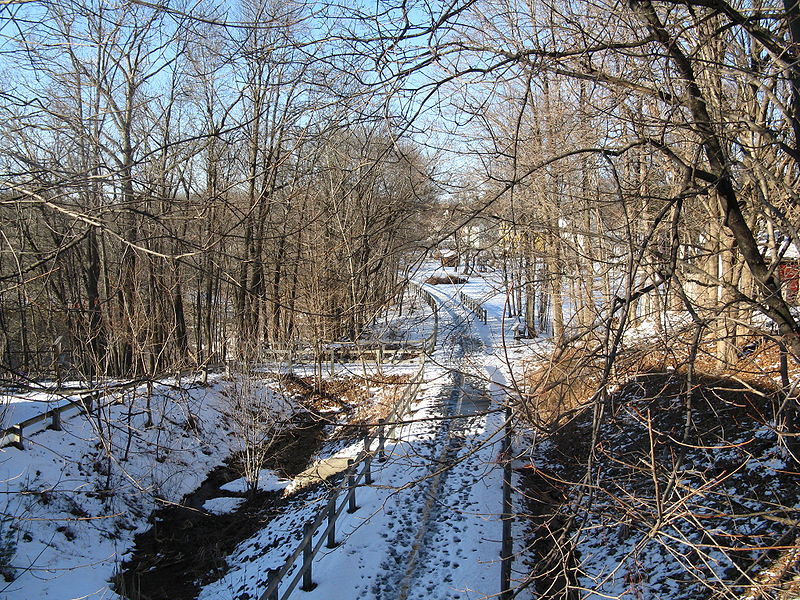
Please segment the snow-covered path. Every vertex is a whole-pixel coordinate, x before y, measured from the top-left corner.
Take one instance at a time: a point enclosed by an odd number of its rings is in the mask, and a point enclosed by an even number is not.
[[[386,461],[373,463],[374,484],[357,488],[358,511],[342,514],[337,523],[337,548],[323,550],[313,561],[313,591],[294,590],[292,598],[334,600],[348,598],[383,600],[443,599],[476,599],[498,595],[500,587],[500,572],[502,468],[497,462],[503,422],[501,389],[507,379],[499,361],[491,352],[498,315],[487,325],[478,322],[452,298],[458,293],[455,286],[428,287],[441,305],[439,343],[425,370],[425,378],[416,402],[404,419],[406,423],[386,445]],[[264,587],[266,569],[276,569],[295,546],[301,524],[312,519],[320,504],[307,507],[303,513],[277,518],[228,560],[232,568],[222,579],[204,588],[200,600],[220,600],[244,593],[257,598]],[[286,536],[288,527],[297,533],[277,548],[271,540]],[[257,557],[265,546],[274,550]],[[290,581],[299,563],[285,580]]]
[[[310,599],[336,597],[336,590],[351,590],[346,596],[379,600],[450,599],[471,599],[497,595],[500,585],[501,504],[502,472],[497,462],[503,419],[499,404],[491,399],[490,392],[497,393],[507,379],[490,351],[493,343],[491,325],[480,324],[451,298],[452,291],[427,287],[442,305],[440,344],[432,360],[437,366],[426,371],[427,387],[407,419],[414,422],[403,429],[385,464],[376,471],[376,487],[366,490],[359,502],[365,512],[353,514],[342,528],[347,543],[323,557],[314,567],[316,590],[301,595]]]
[[[313,578],[318,587],[310,592],[295,590],[291,598],[326,599],[474,599],[498,595],[500,572],[502,470],[497,462],[503,426],[504,389],[509,381],[503,331],[504,294],[487,279],[476,275],[465,285],[426,286],[441,306],[438,345],[426,364],[423,382],[403,426],[386,445],[387,460],[373,463],[374,484],[357,487],[357,512],[343,514],[336,524],[338,547],[324,550],[313,561]],[[150,528],[147,517],[162,496],[175,503],[199,486],[208,473],[235,449],[236,443],[220,416],[225,409],[225,382],[215,379],[210,387],[166,381],[153,395],[154,418],[160,427],[145,427],[144,395],[131,393],[127,403],[109,407],[108,423],[131,424],[136,435],[126,451],[125,427],[113,431],[120,456],[131,455],[111,468],[116,493],[111,497],[96,490],[105,490],[104,452],[94,420],[66,419],[62,431],[45,431],[31,438],[28,451],[6,448],[1,453],[6,495],[16,501],[7,512],[18,515],[22,526],[15,559],[19,577],[0,590],[0,599],[85,597],[99,600],[118,598],[110,583],[121,560],[130,555],[135,534]],[[327,502],[327,488],[321,487],[299,494],[224,559],[229,568],[223,577],[200,588],[198,600],[258,599],[264,593],[269,572],[280,568],[302,539],[303,524],[313,520]],[[326,447],[317,458],[321,461],[354,458],[362,449],[361,441],[338,442]],[[488,310],[488,324],[481,323],[454,299],[460,290],[483,303]],[[410,322],[391,324],[413,340],[428,334],[433,321]],[[393,373],[415,373],[418,364],[385,365]]]

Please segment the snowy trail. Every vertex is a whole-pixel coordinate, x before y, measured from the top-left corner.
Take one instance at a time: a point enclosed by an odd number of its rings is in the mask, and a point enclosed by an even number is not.
[[[416,540],[406,561],[404,577],[396,592],[388,596],[400,600],[406,600],[410,598],[448,597],[459,597],[458,590],[437,589],[438,583],[451,583],[449,573],[440,578],[441,573],[452,567],[458,567],[460,561],[470,564],[463,552],[456,551],[454,556],[447,552],[442,553],[442,541],[447,540],[446,546],[458,545],[468,526],[466,522],[468,509],[475,503],[471,501],[471,486],[477,482],[472,478],[466,479],[467,472],[454,469],[458,463],[470,459],[465,455],[473,450],[467,440],[468,426],[462,421],[445,421],[440,432],[440,454],[432,460],[431,467],[433,471],[425,496],[426,502],[418,522],[414,524],[417,528]],[[466,392],[463,376],[456,371],[453,375],[454,380],[444,412],[449,416],[460,414]]]
[[[471,368],[465,359],[466,349],[476,350],[476,340],[470,336],[464,315],[448,306],[449,298],[436,292],[445,307],[446,316],[441,325],[449,331],[438,357],[449,383],[441,387],[436,397],[424,399],[413,418],[424,415],[442,418],[431,424],[426,432],[425,455],[420,457],[410,453],[404,456],[398,452],[405,445],[401,442],[395,450],[395,464],[407,463],[403,470],[418,483],[400,493],[406,510],[399,514],[394,524],[388,523],[397,546],[389,546],[388,553],[378,566],[376,576],[367,578],[372,584],[359,590],[359,597],[372,597],[378,600],[393,600],[478,598],[495,593],[498,585],[499,519],[498,471],[493,463],[496,447],[497,419],[487,415],[469,416],[474,413],[485,413],[490,403],[481,382],[463,373]]]
[[[474,276],[467,285],[427,286],[443,307],[438,347],[425,365],[424,380],[405,424],[386,445],[387,460],[373,462],[374,485],[357,486],[357,512],[343,514],[336,524],[337,547],[323,550],[313,562],[314,591],[294,591],[292,598],[336,600],[350,598],[385,600],[474,600],[498,595],[500,580],[501,510],[502,471],[497,463],[503,426],[503,411],[491,412],[503,403],[508,374],[505,343],[504,292],[490,277]],[[17,542],[18,579],[0,590],[0,599],[85,597],[100,600],[117,599],[111,583],[120,561],[130,556],[135,534],[151,528],[147,517],[163,497],[174,503],[201,485],[208,474],[239,446],[222,414],[227,409],[224,378],[214,376],[209,386],[166,381],[154,391],[153,410],[160,427],[145,427],[145,411],[129,412],[129,406],[142,407],[144,395],[131,393],[127,404],[109,407],[108,421],[131,425],[130,458],[111,469],[116,493],[112,498],[102,493],[108,486],[96,422],[85,419],[64,419],[62,431],[46,430],[33,437],[27,451],[4,447],[2,461],[8,514],[17,515],[25,528]],[[281,567],[300,543],[304,524],[315,519],[327,501],[327,487],[311,488],[295,498],[226,556],[227,571],[220,579],[202,585],[197,600],[255,600],[263,595],[269,573]],[[324,468],[336,466],[361,452],[361,441],[330,444],[317,457]],[[460,289],[485,305],[490,315],[484,326],[454,300]],[[430,333],[432,320],[391,325],[416,339]],[[123,427],[112,436],[118,454],[127,453]],[[417,364],[393,365],[391,373],[416,372]],[[519,357],[525,349],[518,343],[510,349]]]
[[[403,428],[394,446],[387,445],[388,459],[374,469],[375,486],[358,491],[361,510],[346,518],[340,527],[345,543],[322,557],[314,567],[317,589],[301,595],[307,599],[348,597],[381,600],[451,600],[474,599],[495,595],[499,588],[499,557],[501,534],[501,473],[495,461],[499,448],[498,432],[503,423],[497,414],[468,415],[487,412],[488,404],[482,372],[475,368],[475,356],[483,354],[480,342],[470,335],[468,314],[448,305],[450,297],[437,293],[444,306],[441,328],[445,333],[434,357],[435,366],[426,370],[426,386],[408,420],[416,421]]]
[[[387,460],[373,462],[374,484],[357,488],[357,512],[343,514],[337,522],[337,548],[323,550],[313,562],[314,590],[294,592],[291,596],[311,600],[350,598],[381,600],[477,600],[498,595],[500,587],[500,554],[502,531],[502,469],[498,462],[504,418],[502,405],[507,377],[503,359],[493,352],[498,346],[498,327],[502,325],[502,302],[498,300],[486,326],[478,321],[455,300],[457,286],[427,287],[441,305],[439,343],[427,366],[417,402],[405,418],[408,423],[386,444]],[[297,543],[275,546],[273,540],[285,537],[288,522],[281,518],[268,525],[259,535],[228,559],[233,568],[220,580],[205,587],[198,600],[221,600],[249,592],[251,598],[259,598],[267,568],[277,568]],[[315,505],[290,520],[299,524],[312,518],[319,506]],[[292,539],[300,539],[296,524]],[[274,549],[263,555],[265,547]]]
[[[430,461],[431,474],[425,493],[425,504],[418,520],[409,524],[417,529],[414,543],[404,563],[389,565],[382,578],[391,578],[392,571],[405,566],[400,584],[385,597],[400,600],[419,598],[458,598],[470,589],[447,588],[440,583],[454,583],[447,570],[458,567],[461,560],[469,564],[462,552],[442,552],[442,542],[447,541],[446,547],[456,546],[462,541],[460,536],[467,531],[466,510],[472,506],[470,488],[477,481],[465,478],[466,472],[454,468],[472,457],[474,448],[469,442],[471,424],[475,425],[479,418],[444,420],[440,423]],[[435,410],[443,417],[457,417],[475,413],[481,403],[475,396],[485,397],[483,391],[468,383],[463,373],[466,366],[464,358],[468,329],[463,317],[447,305],[445,300],[444,305],[449,318],[444,322],[453,328],[449,336],[454,342],[453,364],[448,372],[453,381],[441,394]],[[482,408],[489,408],[488,398]]]

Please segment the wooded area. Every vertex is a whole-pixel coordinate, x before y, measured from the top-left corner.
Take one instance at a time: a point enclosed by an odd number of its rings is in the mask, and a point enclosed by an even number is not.
[[[152,373],[257,353],[264,345],[301,340],[311,345],[345,336],[354,339],[397,292],[404,263],[424,234],[423,220],[433,201],[427,163],[412,142],[401,140],[368,91],[358,89],[353,77],[339,80],[347,65],[314,58],[326,44],[313,38],[311,9],[298,3],[245,3],[230,10],[238,15],[236,25],[214,26],[214,15],[224,15],[223,7],[208,6],[208,15],[134,3],[42,3],[5,5],[3,122],[2,281],[0,320],[3,367],[17,373],[48,372],[58,359],[85,375]]]
[[[502,274],[499,294],[508,298],[501,322],[475,297],[453,290],[487,328],[525,338],[551,339],[531,376],[502,349],[511,380],[489,386],[503,389],[509,423],[534,439],[546,434],[567,449],[559,481],[535,469],[536,442],[513,450],[530,463],[527,485],[553,497],[561,485],[579,498],[532,502],[549,534],[538,539],[550,555],[515,581],[519,589],[556,582],[546,598],[576,599],[591,562],[578,563],[576,547],[599,527],[633,549],[612,568],[620,571],[651,543],[676,556],[681,577],[710,597],[741,598],[782,549],[787,567],[752,597],[768,597],[798,565],[797,511],[793,497],[798,428],[796,367],[800,358],[800,214],[800,4],[795,0],[444,0],[381,0],[356,4],[299,0],[8,0],[0,4],[0,386],[66,378],[148,378],[146,431],[153,427],[150,404],[155,376],[236,359],[243,366],[241,390],[229,391],[233,408],[257,427],[252,446],[270,445],[276,426],[267,406],[247,417],[249,365],[292,345],[319,358],[326,344],[369,338],[371,326],[399,302],[422,261],[436,259],[456,270],[436,272],[427,286],[464,284],[475,270]],[[774,454],[784,460],[770,488],[765,474],[750,490],[747,469]],[[742,374],[739,359],[766,347],[775,359]],[[472,351],[466,320],[452,317],[461,359]],[[733,486],[704,506],[696,500],[741,473],[744,492]],[[712,449],[738,454],[717,470]],[[717,523],[703,527],[696,515],[712,506]],[[718,435],[716,429],[725,418],[737,423]],[[133,399],[126,420],[132,439]]]
[[[497,190],[474,203],[501,224],[503,253],[530,331],[537,331],[535,292],[550,294],[554,337],[562,341],[568,328],[572,339],[601,322],[618,319],[620,331],[629,319],[687,309],[699,327],[713,331],[719,360],[727,363],[757,314],[768,316],[797,356],[797,326],[779,286],[777,267],[796,247],[798,104],[796,6],[736,6],[716,2],[636,2],[624,7],[613,3],[540,3],[483,5],[486,12],[443,44],[440,56],[453,72],[474,80],[470,114],[475,122],[474,147],[488,158],[488,173]],[[567,296],[573,310],[566,316],[561,310]]]
[[[796,225],[800,84],[797,62],[800,26],[797,4],[733,4],[715,1],[608,3],[466,1],[434,6],[407,2],[350,9],[334,5],[249,0],[238,3],[169,4],[84,2],[4,3],[3,12],[2,232],[0,324],[4,367],[22,374],[49,370],[59,360],[87,373],[150,373],[259,351],[265,344],[355,338],[398,292],[404,268],[440,241],[505,267],[515,300],[510,312],[523,314],[529,334],[549,328],[557,341],[623,331],[630,318],[688,309],[702,334],[717,340],[716,358],[727,364],[761,315],[767,315],[794,356],[800,354],[798,327],[777,278],[781,258],[799,242]],[[614,334],[605,351],[613,358]]]

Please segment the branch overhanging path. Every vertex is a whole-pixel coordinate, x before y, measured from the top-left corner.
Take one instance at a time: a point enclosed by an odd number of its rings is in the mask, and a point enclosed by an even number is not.
[[[404,419],[410,422],[386,442],[386,461],[373,461],[373,485],[357,489],[359,510],[337,520],[337,548],[323,550],[313,561],[314,590],[292,593],[307,598],[355,597],[382,600],[481,598],[499,593],[502,528],[502,466],[500,457],[504,418],[501,408],[508,385],[504,353],[500,348],[503,302],[495,304],[485,325],[456,300],[461,286],[424,286],[440,303],[440,335],[416,402]],[[199,598],[205,600],[227,597],[255,572],[281,562],[278,555],[288,548],[276,548],[258,562],[235,564],[224,578],[204,588]],[[280,534],[278,521],[263,531],[263,540]],[[477,297],[490,291],[482,279],[470,291]],[[238,562],[234,553],[228,563]]]

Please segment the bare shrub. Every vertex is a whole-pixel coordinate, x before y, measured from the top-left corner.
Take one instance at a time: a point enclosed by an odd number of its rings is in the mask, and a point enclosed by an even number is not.
[[[597,352],[588,348],[573,348],[556,355],[539,369],[530,373],[526,379],[522,403],[522,407],[527,420],[542,427],[548,428],[556,424],[565,416],[584,406],[593,394],[601,377],[604,364],[602,356]]]
[[[256,380],[246,374],[239,373],[232,376],[224,391],[226,400],[223,411],[240,443],[241,449],[237,467],[247,483],[248,493],[252,494],[258,489],[260,473],[264,467],[270,454],[275,450],[274,446],[281,433],[291,427],[292,418],[296,410],[285,397],[269,389],[262,381]]]

